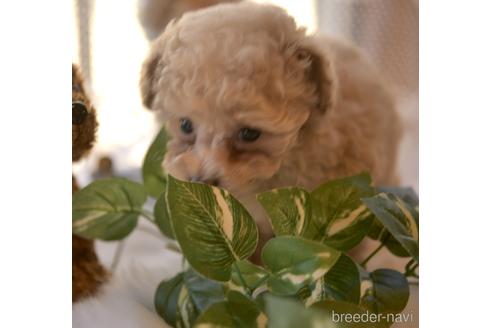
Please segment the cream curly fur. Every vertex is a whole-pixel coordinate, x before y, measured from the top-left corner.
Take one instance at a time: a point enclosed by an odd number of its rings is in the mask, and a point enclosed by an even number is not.
[[[379,75],[356,49],[344,43],[322,36],[308,36],[283,9],[270,5],[243,2],[236,4],[225,4],[186,14],[180,19],[169,24],[163,33],[154,43],[142,70],[141,87],[145,105],[158,113],[173,138],[169,143],[164,165],[169,173],[181,179],[217,180],[220,186],[229,190],[242,201],[259,221],[263,234],[268,234],[270,228],[254,197],[256,193],[271,188],[295,185],[311,189],[330,179],[369,171],[377,184],[390,185],[398,182],[395,169],[401,130],[393,99]],[[237,136],[243,126],[263,131],[258,141],[248,143],[240,141]],[[193,122],[194,132],[190,135],[184,134],[179,127],[180,118],[188,118]]]
[[[226,2],[234,2],[240,0],[137,0],[138,10],[138,17],[146,35],[149,40],[155,39],[164,29],[167,24],[173,19],[181,16],[186,12],[203,8]]]

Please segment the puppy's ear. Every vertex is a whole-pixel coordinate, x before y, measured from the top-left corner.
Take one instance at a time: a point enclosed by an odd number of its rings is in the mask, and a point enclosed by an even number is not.
[[[317,99],[316,106],[320,113],[325,113],[333,106],[336,86],[335,75],[331,66],[329,59],[322,55],[320,51],[315,46],[308,44],[300,44],[296,49],[294,53],[296,59],[304,63],[306,80],[314,86]]]
[[[152,49],[150,54],[144,62],[142,67],[140,79],[140,88],[142,100],[143,104],[149,109],[151,109],[155,98],[159,72],[158,71],[160,64],[160,53],[154,49]]]

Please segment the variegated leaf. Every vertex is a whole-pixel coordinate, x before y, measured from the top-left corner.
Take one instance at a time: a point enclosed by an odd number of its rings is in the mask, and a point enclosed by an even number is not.
[[[373,218],[370,212],[363,204],[354,210],[348,210],[343,213],[337,218],[331,222],[325,233],[324,241],[326,244],[339,250],[346,251],[351,249],[360,243],[369,231],[373,222]]]
[[[268,324],[268,328],[296,328],[300,327],[305,328],[377,328],[388,327],[387,323],[376,322],[369,319],[370,312],[354,304],[338,301],[325,300],[316,303],[307,309],[300,303],[287,298],[268,296],[266,302],[267,314],[269,319]],[[364,315],[368,317],[364,323],[362,319]],[[359,316],[355,320],[354,316]],[[343,314],[344,319],[340,318]],[[347,319],[349,315],[351,319]]]
[[[379,220],[374,219],[368,236],[383,243],[388,250],[393,254],[399,257],[412,257],[401,244],[393,237]],[[384,191],[390,199],[400,198],[407,206],[406,207],[409,211],[416,221],[417,227],[418,229],[418,204],[419,202],[418,197],[412,188],[379,188],[379,190]],[[401,219],[402,224],[406,222]]]
[[[405,308],[409,298],[409,286],[406,278],[404,275],[397,271],[389,269],[379,269],[370,273],[370,278],[368,286],[365,291],[361,301],[361,305],[376,313],[400,313]]]
[[[231,266],[235,261],[247,258],[254,252],[258,241],[258,229],[254,221],[244,207],[229,193],[222,189],[199,183],[184,182],[169,176],[167,194],[168,206],[174,232],[177,240],[180,245],[184,255],[192,267],[197,271],[208,278],[220,281],[226,281],[230,279],[231,271]]]
[[[192,269],[190,269],[184,273],[184,284],[188,290],[191,300],[194,305],[200,313],[212,304],[221,301],[225,299],[224,292],[223,288],[221,284],[215,281],[206,278],[197,273]]]
[[[227,294],[227,301],[216,303],[212,305],[204,312],[200,316],[197,320],[195,326],[197,328],[226,327],[251,328],[265,328],[266,326],[267,319],[265,315],[254,302],[239,292],[232,291]]]
[[[321,328],[338,328],[339,324],[333,321],[329,313],[309,308],[305,308],[303,304],[290,298],[284,297],[278,297],[271,295],[265,296],[266,310],[268,318],[268,328]]]
[[[414,259],[418,262],[419,256],[419,252],[418,239],[419,239],[416,213],[414,209],[396,196],[383,193],[377,195],[369,198],[363,198],[362,200],[375,216],[376,218],[410,255]]]
[[[178,309],[176,315],[176,322],[178,327],[191,328],[196,320],[200,314],[198,310],[194,305],[190,297],[189,291],[187,287],[183,285],[180,291],[178,298]]]
[[[270,240],[263,249],[262,254],[262,259],[265,266],[272,274],[268,280],[268,286],[271,291],[278,295],[293,295],[303,287],[311,284],[323,276],[337,261],[340,255],[339,251],[320,243],[296,237],[286,236],[281,236]]]
[[[223,287],[220,283],[203,277],[197,273],[192,269],[190,269],[184,273],[183,280],[183,285],[178,304],[180,323],[185,327],[192,327],[199,315],[209,307],[214,304],[225,300],[225,297]]]
[[[224,300],[225,298],[222,285],[214,281],[204,278],[191,269],[187,271],[179,274],[170,280],[162,282],[157,289],[155,296],[155,306],[158,313],[167,323],[173,326],[191,327],[200,313],[213,304]]]
[[[176,322],[178,307],[178,298],[181,292],[183,286],[184,278],[184,273],[180,273],[169,280],[160,283],[154,297],[154,302],[155,308],[158,314],[170,325],[174,327],[176,326]]]
[[[398,197],[409,205],[414,208],[417,208],[419,204],[419,200],[418,196],[414,190],[410,187],[378,187],[377,189],[378,193],[382,192],[388,194],[392,194]]]
[[[266,284],[266,279],[269,275],[268,272],[261,267],[255,265],[250,262],[245,260],[241,260],[236,262],[232,270],[231,280],[236,289],[241,289],[240,286],[242,287],[242,283],[239,273],[249,289],[253,290],[261,286],[264,281]]]
[[[148,194],[155,198],[159,197],[163,193],[166,188],[167,179],[162,165],[167,149],[167,143],[169,138],[163,126],[148,149],[143,162],[142,172],[144,187]]]
[[[355,176],[331,181],[320,186],[312,192],[313,204],[313,217],[320,232],[319,238],[323,239],[327,244],[337,249],[344,251],[350,249],[356,245],[362,240],[369,230],[372,220],[370,213],[365,206],[360,200],[361,197],[366,197],[374,195],[374,189],[371,185],[371,178],[366,172]]]
[[[384,317],[378,319],[377,315],[358,305],[351,303],[340,301],[328,300],[324,300],[314,304],[307,309],[309,310],[323,313],[329,317],[331,322],[336,323],[333,327],[340,328],[378,328],[389,327],[389,324],[386,322]]]
[[[316,282],[311,292],[311,294],[306,301],[307,306],[315,302],[328,299],[329,300],[343,301],[358,304],[360,299],[360,295],[361,281],[359,271],[356,263],[348,256],[342,253],[336,264],[321,278]]]
[[[175,239],[174,232],[172,227],[171,220],[168,210],[167,205],[167,195],[164,191],[158,198],[154,206],[154,214],[155,222],[162,234],[172,239]]]
[[[312,212],[311,197],[309,193],[303,189],[295,187],[276,189],[259,194],[257,198],[266,211],[276,236],[288,235],[295,236],[302,236],[309,239],[314,238],[317,233],[316,227],[312,221]]]
[[[370,231],[367,236],[372,239],[377,240],[382,243],[383,243],[386,248],[394,255],[400,257],[411,257],[409,253],[403,247],[388,231],[382,224],[378,219],[374,219],[371,226]]]
[[[114,178],[96,181],[72,195],[72,229],[73,233],[89,239],[116,240],[122,239],[128,235],[135,227],[139,216],[147,197],[142,185],[126,179],[118,178]]]

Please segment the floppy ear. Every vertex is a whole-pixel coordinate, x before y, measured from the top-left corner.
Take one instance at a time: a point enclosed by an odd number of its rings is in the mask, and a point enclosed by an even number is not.
[[[328,57],[322,55],[320,51],[312,44],[301,44],[295,51],[296,59],[302,61],[306,62],[305,69],[305,75],[309,83],[310,83],[314,86],[317,99],[316,107],[321,113],[325,113],[333,106],[334,102],[336,84],[335,75]]]
[[[144,62],[142,67],[140,79],[140,88],[142,100],[143,104],[149,109],[151,109],[155,98],[159,72],[158,72],[160,61],[160,53],[154,49],[152,49],[150,54]]]

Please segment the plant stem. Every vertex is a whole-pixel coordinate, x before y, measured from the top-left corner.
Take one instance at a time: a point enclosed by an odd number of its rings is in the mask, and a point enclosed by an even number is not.
[[[405,268],[405,272],[409,272],[411,267],[413,266],[415,262],[414,259],[412,259],[406,264]]]
[[[187,270],[186,263],[186,259],[183,255],[182,258],[182,262],[181,260],[182,270],[183,272]]]
[[[252,291],[256,290],[259,286],[269,278],[269,275],[264,275],[266,276],[261,279],[253,286],[251,288]]]
[[[115,272],[118,265],[120,261],[123,251],[125,245],[125,241],[120,241],[117,246],[113,260],[110,267],[112,272]]]
[[[382,243],[370,254],[369,255],[361,264],[362,267],[366,268],[366,264],[384,247],[384,243]]]
[[[252,296],[252,292],[250,288],[249,288],[242,275],[236,262],[235,261],[233,265],[238,273],[239,279],[244,289],[245,289],[249,296]]]
[[[418,276],[415,272],[416,269],[418,268],[419,264],[412,259],[406,266],[404,275],[407,277],[413,277],[418,278]]]

